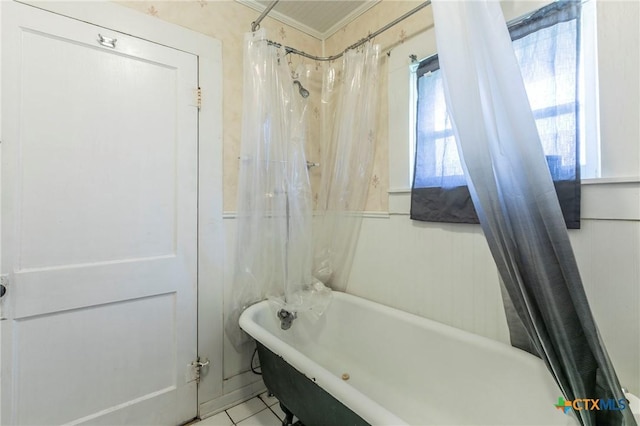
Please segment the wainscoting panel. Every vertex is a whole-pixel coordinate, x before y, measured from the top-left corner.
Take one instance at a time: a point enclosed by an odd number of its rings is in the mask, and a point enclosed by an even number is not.
[[[509,342],[496,268],[479,225],[424,223],[413,221],[405,214],[393,214],[388,217],[369,217],[364,219],[349,286],[347,292],[503,342]],[[623,385],[636,394],[640,393],[640,280],[640,220],[595,220],[587,219],[582,221],[582,229],[570,231],[570,235],[592,311]]]

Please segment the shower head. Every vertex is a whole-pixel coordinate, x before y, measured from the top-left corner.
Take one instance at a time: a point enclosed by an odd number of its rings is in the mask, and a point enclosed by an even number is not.
[[[303,98],[307,98],[309,96],[310,92],[302,86],[302,85],[299,80],[294,80],[293,83],[294,85],[298,85],[300,94]]]

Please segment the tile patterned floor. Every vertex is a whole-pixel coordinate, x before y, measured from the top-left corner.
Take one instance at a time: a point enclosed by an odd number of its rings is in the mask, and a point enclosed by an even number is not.
[[[279,405],[278,401],[275,397],[271,397],[265,392],[260,395],[215,415],[192,424],[198,426],[281,426],[284,418],[284,414]],[[294,422],[298,419],[294,418]]]

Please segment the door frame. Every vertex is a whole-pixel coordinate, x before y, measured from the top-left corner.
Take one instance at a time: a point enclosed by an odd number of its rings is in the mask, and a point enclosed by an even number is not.
[[[201,359],[207,358],[211,362],[203,372],[198,388],[198,413],[201,414],[201,405],[222,395],[223,369],[223,286],[224,232],[223,228],[222,121],[222,45],[220,41],[208,36],[136,11],[108,1],[64,2],[54,2],[22,0],[17,2],[89,23],[192,54],[198,57],[198,78],[202,96],[198,124],[198,267],[197,275],[198,315],[198,354]],[[0,135],[2,135],[2,115],[0,110]],[[1,54],[0,50],[0,82],[2,77]],[[194,87],[194,105],[197,94]],[[0,3],[0,19],[2,14],[2,7]]]

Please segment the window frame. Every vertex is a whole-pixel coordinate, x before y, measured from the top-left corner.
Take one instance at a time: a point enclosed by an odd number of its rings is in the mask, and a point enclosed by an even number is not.
[[[582,3],[575,0],[553,2],[508,25],[513,47],[516,51],[536,123],[545,152],[566,225],[570,229],[580,229],[581,203],[580,173],[582,169],[580,149],[584,141],[583,102],[579,97],[583,87],[582,56]],[[464,173],[456,152],[458,148],[447,108],[438,55],[434,54],[420,62],[412,80],[419,99],[411,110],[416,122],[415,163],[414,179],[412,183],[410,217],[419,221],[454,223],[479,223]],[[563,159],[561,164],[556,161],[560,154]]]
[[[436,54],[435,30],[431,27],[394,49],[389,59],[389,111],[389,129],[390,141],[396,141],[406,137],[405,149],[395,149],[390,146],[389,153],[390,177],[390,194],[409,192],[413,181],[416,139],[417,85],[416,73],[420,62]],[[584,106],[581,111],[581,120],[585,123],[583,135],[585,141],[580,147],[585,160],[580,169],[582,180],[600,179],[602,175],[601,156],[597,40],[596,5],[595,0],[588,0],[582,3],[581,32],[581,70],[585,90],[581,95],[584,100]],[[541,8],[554,2],[542,1],[537,3],[516,2],[507,9],[503,5],[503,11],[508,25],[514,24]],[[402,98],[406,103],[401,106]],[[405,120],[399,120],[404,114]]]

